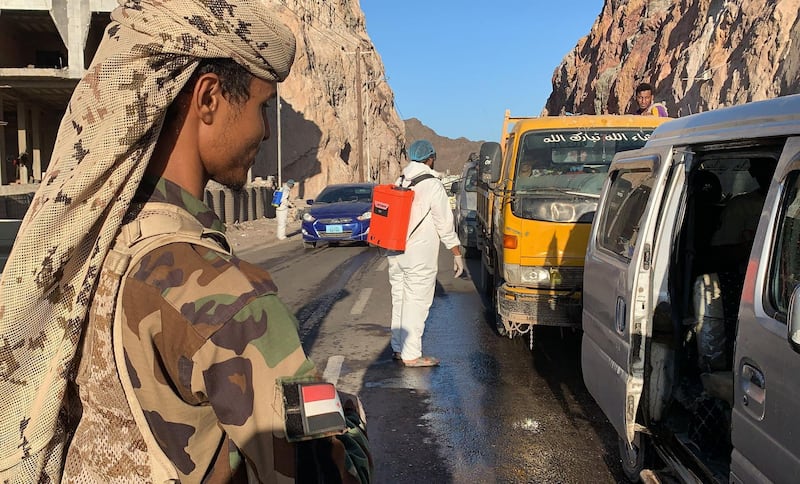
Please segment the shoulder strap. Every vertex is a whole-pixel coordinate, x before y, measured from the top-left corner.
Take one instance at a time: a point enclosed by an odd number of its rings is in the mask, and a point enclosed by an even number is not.
[[[413,186],[427,179],[434,178],[436,178],[435,175],[428,173],[424,173],[410,180],[410,186]]]
[[[142,258],[155,249],[176,242],[185,242],[205,247],[228,255],[232,252],[224,233],[206,228],[190,214],[178,206],[157,202],[148,202],[134,220],[123,226],[104,264],[104,270],[112,271],[119,279],[115,305],[112,335],[113,353],[122,387],[136,425],[147,445],[154,482],[177,482],[174,465],[162,450],[151,430],[133,388],[125,359],[121,326],[121,300],[119,296],[123,291],[127,274]]]
[[[414,178],[410,179],[408,187],[404,188],[409,188],[427,179],[432,178],[436,178],[436,176],[432,174],[428,173],[424,173]],[[401,174],[395,186],[403,187],[404,183],[405,183],[406,177],[404,174]]]

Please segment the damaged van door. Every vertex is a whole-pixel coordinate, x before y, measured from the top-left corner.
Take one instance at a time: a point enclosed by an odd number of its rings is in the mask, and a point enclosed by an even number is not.
[[[642,442],[637,416],[644,385],[646,338],[650,336],[650,322],[658,295],[653,281],[662,277],[654,273],[652,258],[658,225],[658,218],[673,157],[671,149],[650,149],[646,147],[633,154],[618,154],[612,163],[589,240],[585,264],[583,313],[582,369],[585,385],[623,439],[621,446],[625,468],[633,472],[639,459]],[[682,153],[677,155],[681,160],[690,154]]]

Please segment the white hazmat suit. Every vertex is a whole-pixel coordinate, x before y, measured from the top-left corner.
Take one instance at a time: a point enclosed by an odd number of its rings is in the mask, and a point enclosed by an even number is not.
[[[282,195],[281,201],[276,210],[276,216],[277,226],[276,235],[279,240],[283,240],[286,239],[286,230],[288,215],[288,211],[290,207],[290,202],[291,188],[294,184],[293,181],[288,181],[281,187]]]
[[[459,240],[454,228],[453,215],[445,188],[439,178],[430,178],[419,182],[411,188],[415,193],[412,205],[408,230],[410,234],[404,253],[392,253],[388,257],[388,268],[392,297],[391,344],[393,352],[404,361],[416,360],[422,356],[422,338],[426,321],[433,298],[438,267],[438,257],[440,240],[449,250],[459,245]],[[423,162],[411,162],[403,171],[404,178],[403,185],[407,187],[412,179],[423,174],[437,174]],[[457,258],[456,276],[460,275],[463,265],[460,254]]]

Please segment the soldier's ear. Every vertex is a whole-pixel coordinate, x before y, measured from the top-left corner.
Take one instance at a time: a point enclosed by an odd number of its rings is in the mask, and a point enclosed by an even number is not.
[[[192,91],[191,103],[189,109],[195,112],[197,116],[203,123],[208,124],[213,123],[215,117],[219,112],[221,104],[228,101],[223,96],[220,79],[216,73],[205,73],[198,78]]]

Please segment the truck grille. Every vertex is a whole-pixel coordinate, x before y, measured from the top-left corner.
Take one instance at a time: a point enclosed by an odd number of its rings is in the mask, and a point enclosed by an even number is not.
[[[515,322],[536,325],[559,326],[581,326],[581,301],[570,295],[523,294],[515,293],[513,299],[509,299],[504,296],[508,294],[502,287],[498,289],[498,311],[501,316]]]

